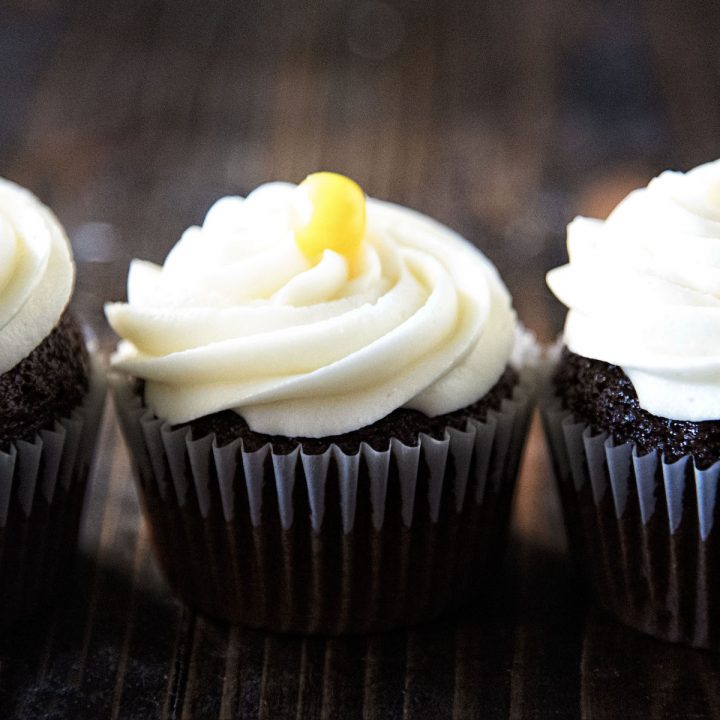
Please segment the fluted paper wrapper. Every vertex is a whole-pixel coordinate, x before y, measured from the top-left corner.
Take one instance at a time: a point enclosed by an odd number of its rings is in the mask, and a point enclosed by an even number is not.
[[[67,561],[75,549],[86,484],[106,389],[101,371],[95,367],[91,377],[89,390],[83,402],[67,417],[56,420],[52,429],[42,429],[32,441],[19,440],[11,444],[7,451],[0,451],[0,630],[5,634],[18,620],[28,617],[47,601],[51,600]]]
[[[334,634],[372,631],[420,621],[467,602],[492,583],[506,535],[512,493],[531,407],[529,390],[518,386],[513,399],[504,401],[500,412],[491,412],[485,422],[470,421],[464,430],[447,429],[442,440],[423,435],[413,448],[392,439],[389,450],[380,453],[363,443],[356,454],[348,455],[335,445],[319,455],[305,454],[299,447],[289,454],[277,454],[269,444],[254,452],[244,451],[240,440],[218,448],[213,435],[193,439],[188,428],[175,429],[143,407],[125,378],[111,379],[121,425],[130,450],[139,491],[161,565],[172,588],[188,604],[212,616],[240,624],[285,632]]]
[[[598,604],[626,624],[658,638],[720,651],[720,504],[717,500],[720,462],[705,470],[697,469],[690,455],[668,464],[657,450],[641,456],[633,443],[616,445],[607,433],[594,434],[586,423],[578,422],[555,401],[543,408],[543,418],[561,495],[571,548]]]

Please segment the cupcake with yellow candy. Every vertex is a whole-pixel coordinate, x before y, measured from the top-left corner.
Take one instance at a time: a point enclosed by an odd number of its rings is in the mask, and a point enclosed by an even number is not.
[[[519,329],[508,292],[493,266],[477,249],[448,228],[413,210],[368,198],[354,181],[333,173],[315,173],[298,185],[270,182],[246,197],[224,197],[210,209],[201,227],[188,228],[161,266],[135,259],[130,267],[127,303],[108,304],[105,314],[121,340],[112,361],[120,420],[135,464],[138,485],[161,565],[173,589],[191,606],[232,622],[282,631],[336,633],[369,631],[420,621],[469,601],[492,582],[507,526],[511,498],[530,407],[522,366],[534,343]]]

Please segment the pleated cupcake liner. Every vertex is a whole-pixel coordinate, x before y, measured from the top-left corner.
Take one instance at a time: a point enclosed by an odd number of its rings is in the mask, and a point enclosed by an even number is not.
[[[172,588],[185,603],[211,616],[239,624],[282,632],[336,634],[372,631],[415,623],[468,602],[493,583],[507,530],[513,487],[532,405],[530,388],[518,385],[513,397],[483,422],[469,421],[464,429],[447,428],[441,440],[421,434],[417,446],[407,446],[395,439],[383,453],[363,443],[356,454],[346,454],[335,444],[322,454],[305,454],[299,446],[287,455],[276,452],[269,444],[253,452],[246,451],[239,439],[219,448],[212,434],[193,439],[188,428],[175,429],[145,408],[125,377],[111,378],[120,423],[130,451],[141,500],[161,566]]]
[[[41,606],[51,600],[65,571],[67,562],[75,550],[86,485],[106,390],[103,374],[98,367],[93,367],[88,391],[82,403],[66,417],[57,419],[52,428],[40,430],[31,441],[19,440],[10,444],[6,451],[0,451],[0,630],[5,634],[19,621],[30,617]]]
[[[698,469],[690,455],[669,464],[657,450],[641,456],[635,443],[616,444],[608,432],[594,434],[587,423],[579,422],[555,400],[544,406],[542,414],[562,501],[571,549],[597,603],[625,624],[661,639],[720,651],[720,504],[718,500],[720,461],[705,470]]]

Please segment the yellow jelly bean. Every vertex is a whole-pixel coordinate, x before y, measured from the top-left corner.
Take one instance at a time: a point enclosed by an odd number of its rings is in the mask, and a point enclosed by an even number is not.
[[[319,172],[310,175],[296,187],[293,205],[293,222],[296,244],[304,255],[311,261],[316,261],[327,248],[352,259],[356,254],[364,238],[366,220],[365,195],[359,185],[352,180],[340,174],[329,172]]]

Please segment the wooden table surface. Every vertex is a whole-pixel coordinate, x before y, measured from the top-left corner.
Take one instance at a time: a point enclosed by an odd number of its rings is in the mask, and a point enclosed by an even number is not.
[[[544,272],[564,259],[564,226],[577,212],[602,216],[628,191],[665,167],[685,169],[720,154],[720,4],[664,0],[589,2],[510,0],[500,3],[437,0],[384,2],[254,0],[227,2],[5,0],[0,6],[0,173],[31,188],[56,210],[71,236],[78,262],[77,311],[105,353],[113,341],[102,319],[101,300],[122,298],[128,260],[135,255],[159,262],[186,226],[200,221],[211,202],[222,194],[243,194],[268,179],[299,180],[316,168],[339,170],[357,179],[370,194],[419,208],[463,232],[493,258],[511,288],[521,319],[547,343],[561,328],[562,310],[543,286]],[[375,636],[331,639],[278,636],[224,626],[193,614],[172,599],[153,559],[111,406],[104,419],[74,576],[53,612],[0,658],[0,718],[720,718],[720,656],[666,645],[623,628],[587,606],[570,563],[544,443],[535,423],[518,487],[508,559],[486,603],[427,625]]]

